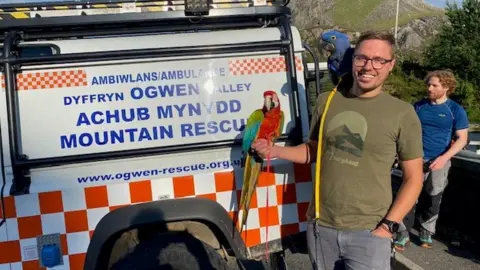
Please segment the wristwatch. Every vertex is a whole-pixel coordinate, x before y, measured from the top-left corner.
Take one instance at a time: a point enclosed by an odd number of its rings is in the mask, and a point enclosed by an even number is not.
[[[400,224],[394,221],[391,221],[385,218],[383,218],[380,223],[381,224],[385,224],[387,226],[389,231],[393,234],[397,232],[398,232]]]

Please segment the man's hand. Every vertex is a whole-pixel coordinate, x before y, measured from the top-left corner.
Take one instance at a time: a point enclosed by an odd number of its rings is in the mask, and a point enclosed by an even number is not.
[[[376,229],[372,231],[372,234],[378,237],[387,238],[392,238],[392,234],[383,226],[385,225],[381,225],[376,228]]]
[[[256,151],[259,156],[263,158],[266,158],[270,152],[270,158],[275,158],[277,157],[275,151],[273,150],[272,143],[264,139],[259,139],[255,141],[254,141],[251,147],[254,151]]]
[[[432,170],[437,170],[442,169],[445,165],[447,161],[448,161],[455,155],[464,148],[468,141],[468,129],[464,129],[462,130],[457,130],[456,132],[457,138],[456,140],[446,153],[438,157],[433,161],[429,167]]]
[[[437,170],[442,169],[445,165],[446,163],[449,159],[443,156],[440,156],[434,160],[430,165],[429,168],[432,170]]]
[[[252,150],[256,151],[256,153],[261,157],[265,159],[269,153],[271,158],[282,159],[290,161],[296,163],[308,163],[315,157],[311,153],[315,154],[317,145],[316,141],[311,141],[308,143],[301,144],[296,146],[281,146],[273,145],[273,143],[268,141],[264,139],[258,139],[253,142],[251,146]]]

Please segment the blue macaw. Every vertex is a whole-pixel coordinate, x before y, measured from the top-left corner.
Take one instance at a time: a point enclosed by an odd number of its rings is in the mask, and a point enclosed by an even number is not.
[[[352,59],[354,50],[351,46],[349,37],[344,33],[334,30],[323,32],[320,37],[320,47],[330,53],[327,63],[330,76],[332,81],[336,86],[339,82],[339,78],[351,72],[352,68]]]

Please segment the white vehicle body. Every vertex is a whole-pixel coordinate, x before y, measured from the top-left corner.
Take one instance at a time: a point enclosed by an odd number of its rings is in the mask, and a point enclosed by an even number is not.
[[[285,56],[278,50],[250,51],[189,55],[77,61],[58,63],[43,63],[21,66],[21,72],[16,72],[16,108],[18,132],[10,130],[5,72],[2,76],[2,94],[0,98],[1,131],[5,173],[4,202],[6,222],[0,229],[0,270],[29,269],[42,265],[42,246],[46,236],[61,239],[61,264],[49,269],[82,269],[90,239],[98,223],[107,213],[118,208],[152,201],[198,197],[208,198],[220,204],[232,217],[238,214],[238,201],[242,184],[241,147],[233,141],[241,140],[243,128],[250,114],[263,106],[263,92],[269,90],[277,91],[285,118],[284,134],[289,134],[296,125],[301,127],[301,139],[306,140],[309,128],[308,112],[302,59],[303,47],[298,30],[291,26],[296,67],[298,93],[294,92],[287,72]],[[262,174],[242,238],[246,246],[250,248],[305,230],[305,211],[311,196],[310,166],[294,164],[281,160],[272,160],[273,179],[266,173]],[[122,50],[158,50],[182,47],[200,47],[282,40],[283,32],[277,27],[179,33],[113,35],[79,39],[55,39],[19,42],[23,46],[49,45],[60,55],[83,53],[105,53]],[[13,132],[17,135],[18,152],[32,160],[46,160],[43,165],[28,169],[29,184],[27,194],[11,194],[15,184],[10,147]],[[135,150],[137,155],[109,157],[109,153]],[[76,161],[75,156],[97,157],[92,161],[86,158]],[[66,161],[51,165],[47,160]]]

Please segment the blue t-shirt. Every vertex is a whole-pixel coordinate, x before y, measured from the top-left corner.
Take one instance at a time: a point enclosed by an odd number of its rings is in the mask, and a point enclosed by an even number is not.
[[[422,126],[423,139],[424,159],[427,160],[433,159],[448,151],[451,141],[455,135],[455,131],[468,128],[469,124],[468,118],[465,110],[457,103],[450,99],[441,104],[432,104],[428,99],[424,99],[415,103],[414,106]]]

